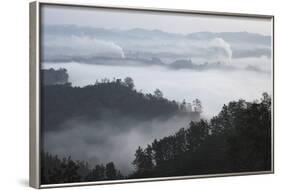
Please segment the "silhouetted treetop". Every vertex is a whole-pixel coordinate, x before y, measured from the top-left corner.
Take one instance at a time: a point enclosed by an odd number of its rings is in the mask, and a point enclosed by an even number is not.
[[[52,68],[48,69],[42,69],[41,72],[41,78],[43,85],[51,85],[60,84],[64,84],[68,83],[69,76],[66,69],[62,68],[56,70]]]
[[[91,168],[87,162],[79,161],[74,161],[71,157],[65,158],[59,158],[58,156],[54,156],[48,153],[42,152],[41,157],[41,184],[51,184],[66,183],[81,182],[94,181],[123,179],[124,177],[119,170],[117,170],[113,162],[108,162],[105,167],[103,164],[98,164]]]

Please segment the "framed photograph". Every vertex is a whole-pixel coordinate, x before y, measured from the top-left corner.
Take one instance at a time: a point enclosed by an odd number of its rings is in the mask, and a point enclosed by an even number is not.
[[[273,150],[274,101],[274,17],[270,15],[260,15],[132,7],[124,7],[46,2],[37,1],[30,3],[30,186],[39,188],[137,182],[257,174],[269,174],[274,172]]]

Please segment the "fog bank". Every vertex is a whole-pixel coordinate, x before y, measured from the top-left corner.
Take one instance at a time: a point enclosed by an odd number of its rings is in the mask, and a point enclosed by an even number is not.
[[[145,67],[139,66],[110,66],[96,65],[73,63],[53,63],[44,64],[44,68],[65,68],[68,70],[70,82],[75,86],[83,86],[96,83],[94,82],[103,78],[113,79],[114,77],[123,79],[128,76],[133,78],[137,90],[141,90],[145,93],[152,93],[157,87],[163,92],[165,97],[172,100],[182,101],[184,98],[188,103],[197,98],[201,100],[203,104],[203,115],[209,118],[217,114],[221,109],[224,104],[230,101],[237,100],[241,98],[250,101],[260,98],[262,92],[267,92],[271,94],[271,75],[267,73],[261,73],[248,70],[235,70],[231,71],[217,70],[200,71],[188,70],[171,70],[158,66],[149,66]]]
[[[172,134],[182,127],[187,127],[190,121],[189,118],[179,117],[173,117],[165,121],[156,119],[149,121],[140,122],[130,118],[120,117],[117,122],[111,118],[105,118],[98,122],[82,121],[77,119],[72,119],[64,123],[66,129],[59,131],[46,132],[43,136],[43,142],[44,150],[54,155],[57,155],[61,157],[66,157],[70,156],[75,160],[80,160],[87,161],[92,167],[96,164],[104,164],[113,161],[118,169],[120,169],[123,174],[128,174],[134,170],[132,163],[134,159],[134,154],[138,147],[139,146],[145,147],[146,145],[151,143],[154,139],[158,139]]]

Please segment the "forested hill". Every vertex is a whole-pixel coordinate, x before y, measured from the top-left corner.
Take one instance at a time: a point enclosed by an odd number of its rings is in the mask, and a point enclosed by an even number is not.
[[[177,133],[158,140],[156,139],[144,148],[139,147],[136,151],[133,163],[137,169],[129,178],[159,177],[196,175],[240,172],[271,171],[271,148],[272,143],[271,128],[271,98],[267,93],[263,93],[263,97],[261,101],[247,102],[244,100],[230,102],[228,105],[224,105],[220,113],[209,121],[201,120],[198,122],[190,122],[189,127],[180,129]]]
[[[41,110],[44,117],[42,117],[42,126],[45,131],[53,130],[57,130],[61,128],[63,123],[71,119],[79,118],[80,119],[93,121],[117,119],[121,117],[119,116],[145,121],[156,118],[159,119],[167,119],[175,115],[180,116],[188,117],[191,119],[198,119],[202,108],[201,103],[198,99],[194,101],[194,107],[184,101],[181,103],[164,98],[163,94],[158,88],[152,93],[145,94],[135,89],[133,80],[129,76],[123,80],[119,79],[110,80],[108,79],[103,79],[99,82],[97,81],[94,85],[90,85],[83,87],[74,87],[69,83],[57,85],[42,85],[41,94],[42,101]]]
[[[181,176],[212,174],[220,174],[241,172],[268,171],[272,169],[271,161],[272,157],[271,114],[271,97],[265,92],[261,101],[247,102],[244,100],[234,101],[224,105],[220,113],[209,121],[203,120],[187,123],[187,127],[180,129],[174,134],[153,141],[145,147],[140,147],[136,150],[134,159],[131,163],[135,166],[135,171],[127,176],[123,176],[119,170],[115,167],[114,160],[106,165],[102,164],[98,164],[93,167],[89,166],[87,162],[83,161],[74,161],[70,158],[61,159],[57,156],[42,152],[41,181],[44,184],[110,180],[162,177]]]

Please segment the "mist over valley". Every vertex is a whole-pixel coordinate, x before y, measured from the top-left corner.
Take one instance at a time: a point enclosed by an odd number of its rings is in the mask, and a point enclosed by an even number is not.
[[[267,170],[270,166],[270,135],[272,80],[272,51],[271,36],[259,33],[243,31],[224,32],[200,31],[187,33],[166,31],[156,27],[151,29],[139,27],[124,28],[83,26],[77,24],[42,24],[41,86],[42,138],[42,179],[46,184],[55,182],[92,181],[206,174]],[[62,175],[66,168],[73,172],[71,179],[56,181]],[[253,156],[258,160],[248,164],[247,159],[253,160]],[[257,146],[251,147],[258,140]],[[250,154],[247,149],[253,149]]]

